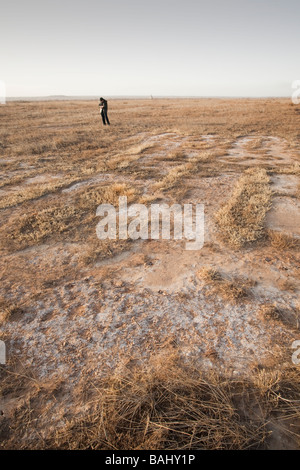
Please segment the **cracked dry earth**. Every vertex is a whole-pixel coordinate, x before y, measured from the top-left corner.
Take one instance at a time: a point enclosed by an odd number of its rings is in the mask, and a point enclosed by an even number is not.
[[[34,380],[45,382],[60,381],[64,384],[61,401],[49,402],[47,408],[56,423],[72,405],[68,396],[76,393],[76,387],[86,377],[107,374],[124,364],[131,364],[165,348],[177,348],[183,357],[195,360],[201,368],[221,370],[230,375],[248,374],[257,367],[282,367],[290,362],[292,341],[300,338],[298,330],[299,292],[299,252],[291,250],[287,252],[275,249],[267,243],[260,242],[238,250],[230,248],[220,237],[213,215],[229,197],[235,184],[245,169],[255,165],[268,168],[272,192],[272,204],[265,221],[265,227],[296,239],[300,237],[299,175],[283,171],[300,163],[300,149],[281,138],[262,135],[243,136],[232,142],[217,134],[194,136],[172,132],[164,132],[153,136],[145,131],[135,137],[135,144],[146,149],[132,162],[132,170],[99,172],[58,190],[63,197],[70,197],[78,191],[96,184],[127,183],[136,187],[144,197],[152,195],[155,181],[163,178],[179,162],[167,157],[173,152],[183,150],[179,164],[186,163],[202,152],[208,155],[220,149],[212,164],[216,170],[185,175],[177,188],[159,194],[159,200],[169,204],[177,202],[177,190],[180,195],[180,203],[203,203],[205,207],[205,245],[200,251],[186,251],[184,241],[144,240],[131,241],[122,252],[86,265],[79,263],[85,243],[61,240],[54,243],[48,242],[5,255],[6,268],[1,286],[2,296],[19,306],[1,326],[9,357],[17,358],[24,370],[33,371]],[[235,301],[226,299],[198,276],[199,269],[206,266],[214,268],[230,279],[237,278],[253,281],[247,298]],[[281,311],[286,312],[287,321],[266,320],[261,317],[260,306],[267,303],[275,304]],[[49,180],[49,176],[41,174],[28,179],[21,184],[34,185]],[[16,400],[5,400],[2,406],[6,413],[16,405]],[[40,272],[50,275],[48,281],[39,283]],[[32,296],[31,286],[36,283],[39,293],[36,297]],[[17,191],[19,184],[8,188],[6,192]],[[14,264],[14,276],[9,275],[9,267]],[[94,229],[98,221],[95,215]],[[62,274],[67,266],[66,277]]]

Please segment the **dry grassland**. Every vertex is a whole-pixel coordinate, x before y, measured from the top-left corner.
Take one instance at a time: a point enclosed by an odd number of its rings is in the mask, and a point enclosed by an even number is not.
[[[299,340],[300,242],[300,112],[286,99],[178,99],[149,100],[110,100],[109,114],[111,126],[102,126],[96,103],[91,101],[10,102],[0,108],[0,271],[0,338],[7,346],[7,363],[0,368],[0,448],[13,449],[298,449],[300,444],[299,366],[292,361],[293,341]],[[128,203],[205,204],[205,244],[200,251],[187,251],[182,240],[99,240],[96,235],[98,205],[104,203],[118,205],[119,196],[127,196]]]

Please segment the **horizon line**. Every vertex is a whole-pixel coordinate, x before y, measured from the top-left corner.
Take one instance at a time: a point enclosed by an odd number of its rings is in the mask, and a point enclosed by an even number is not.
[[[155,99],[225,99],[223,98],[232,99],[270,99],[275,98],[279,99],[290,98],[290,95],[259,95],[255,96],[243,95],[106,95],[107,99],[146,99],[150,100]],[[61,94],[59,95],[47,95],[25,96],[6,96],[5,98],[7,101],[12,100],[28,100],[26,101],[35,100],[44,100],[57,99],[61,100],[80,99],[99,99],[98,95],[65,95]]]

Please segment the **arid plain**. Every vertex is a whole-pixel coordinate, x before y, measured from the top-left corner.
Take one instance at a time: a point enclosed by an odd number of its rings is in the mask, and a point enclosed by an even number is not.
[[[0,315],[1,337],[7,348],[7,363],[1,366],[0,435],[2,448],[193,449],[300,448],[300,366],[292,359],[294,342],[300,339],[300,108],[287,99],[168,99],[131,100],[109,100],[110,127],[101,125],[97,101],[70,101],[10,102],[0,107],[1,306]],[[204,246],[201,250],[187,251],[183,240],[99,240],[96,235],[98,205],[104,203],[117,205],[119,196],[127,196],[129,203],[204,204],[205,216]]]

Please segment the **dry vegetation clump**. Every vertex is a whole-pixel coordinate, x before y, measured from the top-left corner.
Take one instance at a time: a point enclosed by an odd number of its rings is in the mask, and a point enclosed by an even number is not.
[[[291,165],[286,166],[282,168],[277,169],[277,173],[279,174],[294,175],[300,175],[300,163],[296,162]]]
[[[219,271],[218,271],[214,268],[204,266],[204,267],[199,270],[197,274],[199,278],[208,282],[216,281],[220,281],[223,279],[222,276]]]
[[[186,154],[184,150],[180,149],[176,149],[171,151],[164,156],[164,160],[167,161],[184,161],[186,158]]]
[[[73,200],[68,200],[57,202],[51,207],[33,211],[22,216],[13,218],[5,228],[5,232],[3,236],[2,245],[4,248],[9,250],[20,249],[40,243],[53,236],[61,234],[66,232],[71,233],[76,230],[82,230],[86,237],[86,227],[90,231],[95,230],[97,220],[95,216],[95,212],[98,205],[104,203],[117,205],[119,196],[127,196],[130,203],[135,198],[137,193],[135,189],[125,184],[113,184],[109,186],[99,187],[93,187],[77,192]]]
[[[297,284],[292,280],[288,279],[279,280],[277,284],[281,291],[285,291],[294,292],[297,290]]]
[[[210,288],[210,292],[215,295],[219,295],[226,300],[233,301],[238,301],[243,299],[247,299],[251,293],[251,289],[256,283],[251,280],[238,277],[232,277],[222,275],[221,273],[213,268],[207,267],[203,267],[196,273],[201,280],[205,281]]]
[[[271,191],[269,187],[269,177],[264,169],[256,168],[246,170],[238,181],[230,198],[220,210],[215,214],[215,218],[220,230],[222,238],[231,245],[237,248],[242,246],[248,242],[253,242],[262,236],[263,232],[263,224],[266,213],[270,208]]]
[[[26,214],[19,218],[8,237],[14,242],[18,243],[22,246],[28,246],[36,244],[44,240],[48,237],[54,234],[65,232],[66,230],[74,225],[74,218],[78,215],[74,207],[61,204],[54,207],[49,208],[30,214]]]
[[[146,150],[148,150],[152,147],[145,143],[141,143],[143,144],[138,145],[126,150],[122,153],[115,155],[105,161],[106,167],[109,170],[123,170],[130,166],[130,164],[134,162],[140,158]]]
[[[210,380],[195,374],[189,374],[182,369],[170,370],[163,367],[157,370],[137,371],[125,377],[112,377],[102,384],[99,393],[99,401],[93,413],[78,421],[71,421],[54,437],[54,448],[81,449],[117,449],[121,450],[160,449],[221,449],[248,448],[262,443],[267,434],[263,429],[257,434],[257,427],[241,417],[235,407],[228,382],[223,383],[213,376]],[[236,391],[237,396],[243,391]]]
[[[130,249],[132,240],[97,240],[89,240],[89,242],[82,250],[79,256],[79,260],[86,266],[92,265],[99,260],[115,256],[125,251]]]
[[[229,379],[216,373],[204,374],[195,366],[183,364],[174,353],[168,355],[153,359],[146,365],[124,370],[117,371],[114,375],[88,384],[89,396],[86,402],[79,405],[86,410],[75,418],[64,417],[64,424],[47,433],[32,432],[30,440],[24,438],[39,413],[34,404],[39,402],[39,393],[47,393],[47,386],[38,386],[38,381],[31,382],[34,386],[33,397],[16,410],[14,418],[6,423],[7,432],[2,444],[2,448],[36,449],[147,450],[165,450],[204,449],[208,450],[251,449],[260,449],[267,448],[272,437],[272,424],[273,420],[280,424],[282,436],[287,435],[295,449],[300,447],[300,371],[293,369],[275,373],[264,369],[256,372],[247,379],[243,378]],[[22,377],[10,376],[10,381],[20,381]],[[2,391],[12,386],[4,381],[2,387]],[[51,392],[54,396],[59,387],[53,386]]]
[[[259,315],[263,318],[261,319],[265,319],[270,320],[268,319],[277,320],[282,320],[282,311],[275,305],[271,303],[265,303],[260,306],[259,311]]]
[[[13,307],[8,304],[7,302],[3,301],[1,301],[0,304],[0,325],[8,320],[11,315],[13,312]]]
[[[2,209],[17,205],[29,200],[35,199],[47,194],[54,192],[63,187],[76,182],[80,181],[81,178],[70,178],[65,178],[62,180],[57,182],[53,182],[36,185],[32,186],[34,187],[28,186],[29,187],[24,186],[20,189],[3,196],[0,202],[0,209]]]
[[[100,187],[99,186],[91,187],[83,189],[76,194],[75,199],[75,204],[77,209],[81,211],[92,210],[96,209],[97,206],[101,204],[111,204],[117,206],[119,202],[119,196],[126,196],[129,203],[134,201],[137,195],[137,190],[129,185],[125,184],[114,183],[113,185]]]
[[[172,188],[184,177],[188,175],[192,172],[194,168],[194,164],[192,162],[188,162],[190,163],[180,165],[175,167],[171,169],[167,175],[161,180],[155,183],[154,183],[153,187],[154,191],[162,190],[164,191],[168,190]]]
[[[217,169],[213,168],[202,166],[209,162],[213,162],[215,157],[211,152],[199,152],[194,157],[189,158],[188,162],[172,167],[166,175],[162,179],[158,181],[153,184],[153,188],[154,192],[161,191],[159,190],[166,191],[171,190],[175,188],[178,190],[178,183],[182,181],[182,179],[195,173],[201,171],[201,177],[206,175],[211,176],[216,173]],[[183,149],[178,149],[167,155],[164,159],[165,161],[172,160],[177,160],[184,159],[186,155]]]
[[[289,308],[282,308],[275,304],[277,303],[266,302],[261,305],[258,310],[258,314],[262,321],[274,321],[288,326],[298,333],[300,321],[300,310],[299,305],[293,306],[295,307],[290,306]]]
[[[250,295],[250,289],[254,284],[252,281],[240,279],[241,278],[235,278],[233,281],[229,280],[224,280],[217,285],[215,289],[215,292],[221,295],[225,299],[231,301],[236,301],[248,298]]]
[[[281,250],[298,249],[300,248],[300,239],[294,237],[276,230],[268,230],[267,233],[267,238],[271,245],[271,246],[277,250]]]

